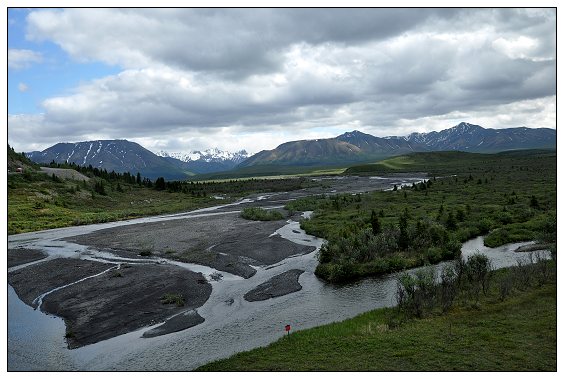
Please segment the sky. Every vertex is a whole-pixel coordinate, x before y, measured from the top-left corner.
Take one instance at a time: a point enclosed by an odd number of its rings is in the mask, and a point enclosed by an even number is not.
[[[333,137],[356,129],[379,137],[445,129],[464,121],[490,128],[525,127],[556,129],[556,10],[548,9],[501,8],[497,9],[390,9],[152,9],[26,9],[10,8],[8,12],[8,143],[18,151],[42,150],[59,142],[74,142],[102,139],[125,139],[139,143],[152,151],[184,152],[217,148],[234,152],[245,148],[251,154],[293,140]]]

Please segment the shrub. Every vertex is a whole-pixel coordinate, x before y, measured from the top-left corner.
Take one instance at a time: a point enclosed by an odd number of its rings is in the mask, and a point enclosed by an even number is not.
[[[285,218],[279,211],[273,210],[266,210],[262,208],[256,207],[251,207],[249,208],[244,208],[241,213],[241,217],[245,219],[257,221],[267,221],[280,220]]]
[[[328,243],[324,243],[319,250],[317,254],[318,260],[321,263],[328,263],[332,261],[333,255],[329,247]]]
[[[501,301],[503,301],[511,294],[513,286],[513,276],[510,274],[512,273],[508,273],[504,275],[500,278],[499,285],[499,293],[500,291],[499,297]]]
[[[485,234],[489,232],[493,226],[493,222],[488,218],[482,218],[478,223],[478,227],[480,234]]]
[[[350,262],[343,262],[341,263],[331,263],[319,264],[315,271],[315,275],[321,278],[330,282],[337,283],[341,283],[348,282],[357,278],[360,276],[360,273],[357,266]]]
[[[441,280],[440,289],[440,302],[443,313],[448,311],[452,306],[456,297],[457,293],[457,281],[456,272],[453,265],[448,265],[443,268],[440,276]]]
[[[185,302],[184,298],[182,294],[178,294],[166,293],[160,298],[161,302],[161,304],[175,304],[179,307],[180,307],[184,306]]]
[[[477,302],[480,290],[486,295],[489,290],[491,263],[488,257],[482,254],[476,254],[469,257],[466,264],[466,277],[472,289]]]
[[[435,304],[436,292],[436,273],[433,267],[427,267],[416,271],[413,276],[408,273],[403,273],[398,279],[398,289],[397,294],[398,308],[406,312],[410,315],[420,318],[424,316],[425,313],[433,308]]]
[[[440,262],[442,259],[442,252],[440,248],[436,247],[429,247],[427,251],[425,257],[428,263],[433,264]]]
[[[548,282],[550,274],[549,260],[547,259],[538,252],[535,255],[535,260],[536,264],[535,266],[537,273],[536,277],[539,285],[543,285]]]

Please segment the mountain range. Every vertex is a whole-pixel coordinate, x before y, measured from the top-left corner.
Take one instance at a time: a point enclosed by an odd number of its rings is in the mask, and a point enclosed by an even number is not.
[[[325,139],[296,141],[284,143],[272,150],[263,150],[241,163],[238,167],[262,165],[323,165],[358,162],[381,159],[392,156],[414,152],[437,151],[461,151],[483,153],[491,153],[509,150],[521,149],[556,148],[556,130],[547,128],[528,128],[524,127],[503,129],[487,129],[480,126],[463,122],[453,127],[438,132],[420,133],[413,133],[407,136],[377,137],[357,131],[348,132],[333,138]]]
[[[212,148],[204,151],[192,151],[188,153],[173,152],[169,153],[165,151],[161,151],[155,154],[161,157],[173,164],[189,172],[200,174],[225,171],[229,171],[249,157],[248,153],[244,150],[233,153],[220,150],[216,148]]]
[[[169,153],[162,151],[155,154],[136,143],[125,140],[108,140],[71,143],[59,143],[41,152],[33,152],[25,154],[32,160],[38,163],[49,163],[53,161],[60,163],[74,163],[85,166],[90,165],[110,171],[140,173],[144,176],[152,179],[162,175],[167,179],[184,179],[191,175],[242,169],[254,166],[311,166],[334,165],[373,161],[412,152],[439,151],[448,151],[453,150],[470,152],[489,153],[520,149],[556,148],[556,130],[545,128],[528,128],[488,129],[464,122],[451,128],[436,132],[422,133],[414,133],[404,136],[377,137],[358,131],[348,132],[333,138],[286,142],[271,150],[264,150],[249,157],[245,150],[234,153],[225,152],[217,149],[184,153]]]
[[[49,163],[53,161],[57,163],[73,163],[83,166],[90,166],[117,172],[129,172],[133,174],[140,173],[145,177],[153,179],[160,176],[164,176],[168,179],[184,179],[188,175],[182,168],[158,156],[136,143],[125,140],[98,140],[73,143],[58,143],[40,152],[36,151],[25,154],[28,158],[37,163]]]

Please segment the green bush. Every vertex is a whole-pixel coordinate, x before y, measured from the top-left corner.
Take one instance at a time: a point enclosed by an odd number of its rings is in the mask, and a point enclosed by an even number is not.
[[[251,207],[249,208],[244,208],[241,212],[241,217],[245,219],[257,221],[269,221],[285,219],[284,218],[283,214],[278,211],[274,210],[266,210],[262,208],[256,207]]]
[[[480,234],[485,234],[489,232],[492,228],[493,226],[493,222],[488,218],[483,218],[481,219],[480,219],[477,226],[479,230]]]
[[[427,250],[425,257],[428,263],[433,264],[440,262],[442,260],[442,256],[443,254],[441,248],[437,247],[429,247]]]
[[[182,294],[178,294],[166,293],[161,298],[161,304],[175,304],[179,307],[181,307],[185,305],[185,300],[183,295]]]

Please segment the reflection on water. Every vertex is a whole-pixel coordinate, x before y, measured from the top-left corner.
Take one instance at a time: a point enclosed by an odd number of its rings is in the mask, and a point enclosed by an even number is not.
[[[64,322],[57,317],[49,316],[34,310],[20,301],[12,287],[8,285],[8,370],[15,370],[19,369],[26,370],[70,370],[77,369],[67,355],[66,345],[64,340],[65,330]]]

